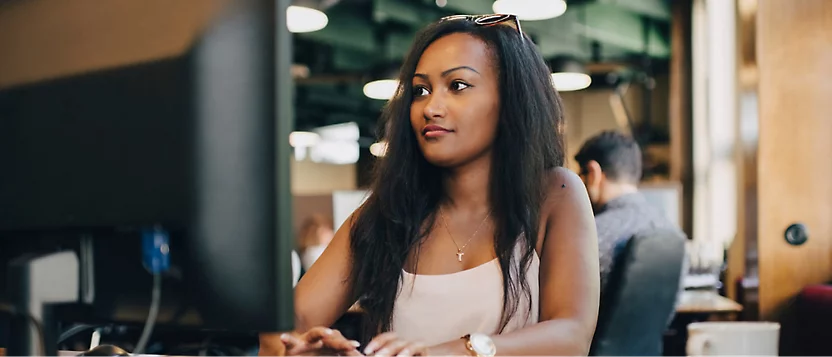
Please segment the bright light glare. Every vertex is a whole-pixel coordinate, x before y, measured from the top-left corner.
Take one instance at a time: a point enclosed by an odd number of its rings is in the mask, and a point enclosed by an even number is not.
[[[328,23],[328,18],[326,14],[318,10],[300,6],[289,6],[287,9],[287,27],[291,33],[301,33],[318,31],[324,28]]]
[[[560,73],[552,73],[551,75],[554,87],[559,91],[574,91],[587,88],[591,83],[591,78],[588,74],[580,73],[562,72]]]
[[[380,100],[388,100],[392,98],[395,94],[398,88],[398,81],[393,79],[385,79],[383,80],[378,80],[367,83],[363,88],[363,93],[369,98]]]
[[[339,165],[348,164],[353,164],[358,161],[360,148],[358,142],[354,141],[328,141],[324,140],[310,149],[310,157],[313,162],[335,164]]]
[[[319,134],[313,132],[301,131],[295,131],[289,134],[289,142],[292,147],[311,147],[317,144],[321,139]]]
[[[320,127],[313,129],[315,133],[319,134],[323,141],[357,141],[360,136],[360,130],[356,122],[344,122],[346,123],[334,124]]]
[[[558,17],[564,14],[567,8],[566,0],[498,0],[493,3],[492,8],[495,13],[504,14],[515,14],[519,20],[534,21],[550,19]]]

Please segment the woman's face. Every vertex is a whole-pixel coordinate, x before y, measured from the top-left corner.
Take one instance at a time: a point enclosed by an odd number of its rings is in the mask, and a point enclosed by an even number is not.
[[[417,65],[413,80],[413,96],[410,113],[411,124],[423,154],[429,163],[442,167],[456,167],[490,155],[498,124],[500,105],[499,101],[498,72],[487,44],[475,37],[462,33],[455,33],[436,40],[423,53]]]

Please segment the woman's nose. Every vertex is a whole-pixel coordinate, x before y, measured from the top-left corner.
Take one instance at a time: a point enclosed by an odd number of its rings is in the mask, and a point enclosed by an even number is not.
[[[441,118],[445,116],[447,109],[445,103],[444,96],[441,92],[431,94],[428,101],[423,110],[426,119]]]

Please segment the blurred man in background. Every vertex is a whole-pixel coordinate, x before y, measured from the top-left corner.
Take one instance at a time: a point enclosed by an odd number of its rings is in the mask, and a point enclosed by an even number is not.
[[[629,136],[615,131],[604,131],[586,141],[575,158],[580,166],[579,174],[586,186],[596,219],[598,237],[601,278],[601,288],[603,292],[614,263],[616,250],[625,244],[635,235],[656,229],[669,228],[676,228],[662,212],[650,205],[646,199],[638,191],[638,186],[642,173],[642,155],[641,150],[635,140]]]

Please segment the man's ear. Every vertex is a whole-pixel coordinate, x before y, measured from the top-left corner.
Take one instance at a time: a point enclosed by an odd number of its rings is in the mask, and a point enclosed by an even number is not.
[[[587,177],[587,184],[593,186],[598,186],[603,179],[604,174],[598,162],[594,160],[590,160],[586,165]]]

